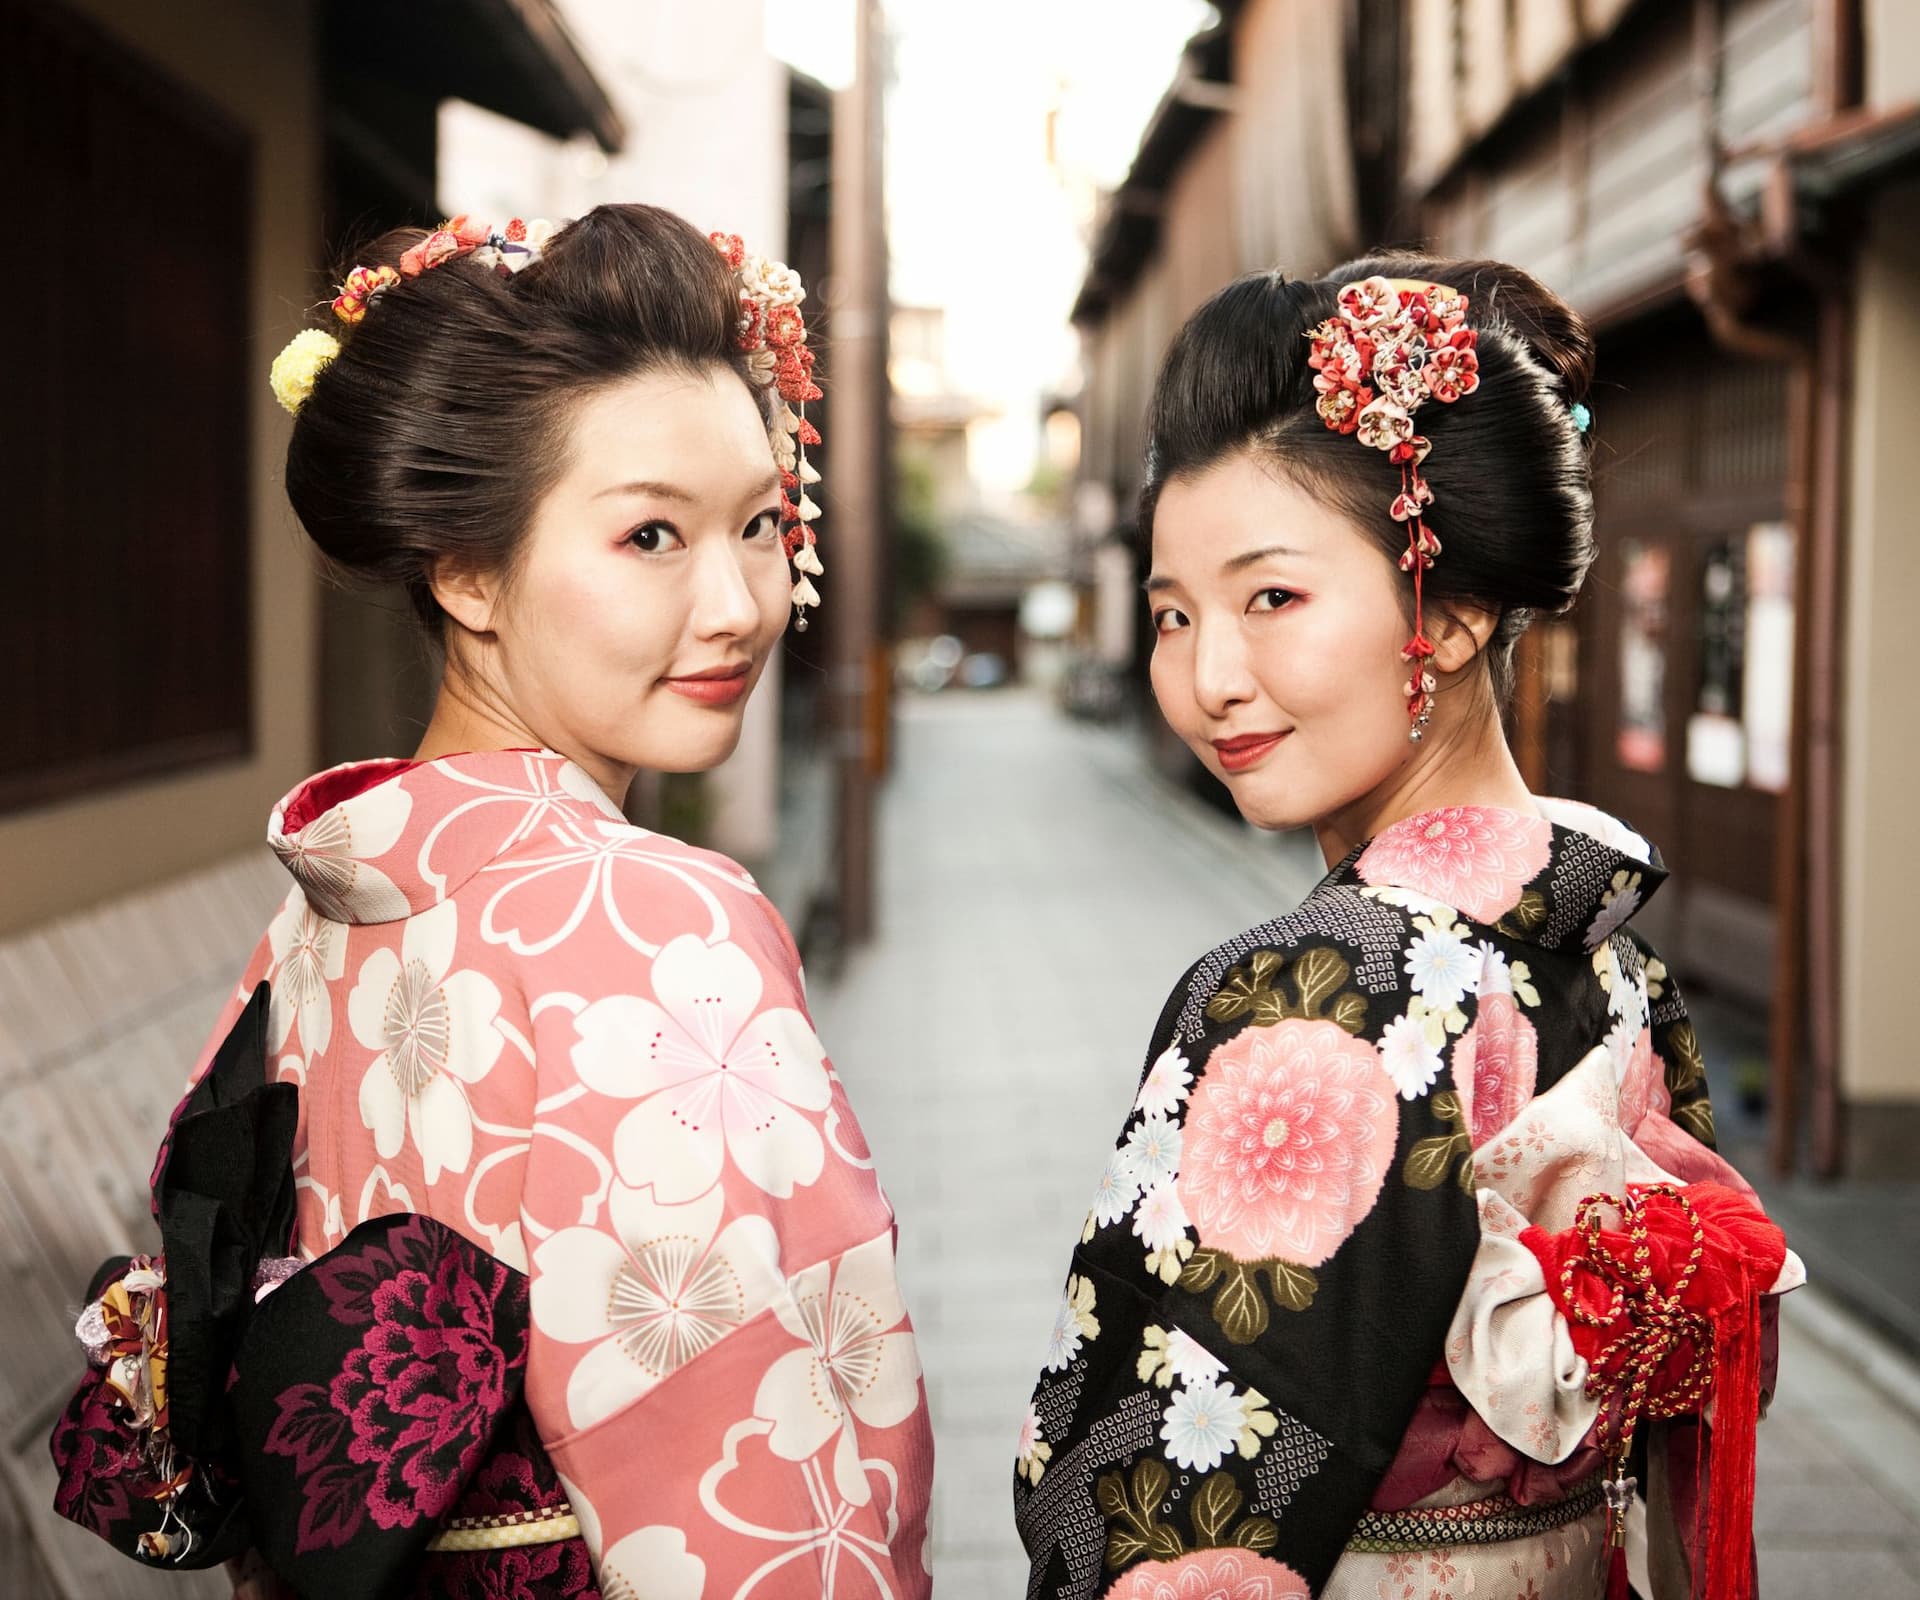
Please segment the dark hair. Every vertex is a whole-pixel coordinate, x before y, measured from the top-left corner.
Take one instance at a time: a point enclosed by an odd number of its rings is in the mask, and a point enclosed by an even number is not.
[[[511,570],[535,507],[565,469],[564,427],[580,397],[624,378],[655,370],[732,370],[753,388],[735,341],[736,296],[727,262],[703,234],[674,213],[645,205],[605,205],[554,233],[539,260],[511,278],[466,256],[455,258],[386,289],[351,330],[328,318],[344,349],[319,375],[294,424],[286,467],[286,492],[309,535],[331,562],[351,576],[403,585],[423,623],[436,632],[442,618],[429,584],[436,561],[451,555],[484,570]],[[421,229],[399,229],[362,248],[347,265],[397,265],[403,251],[427,236]]]
[[[1141,523],[1149,532],[1159,492],[1170,480],[1194,475],[1242,450],[1251,450],[1375,535],[1386,554],[1396,559],[1406,549],[1406,532],[1387,515],[1398,477],[1381,453],[1328,429],[1316,411],[1307,333],[1334,312],[1339,287],[1370,275],[1427,280],[1454,288],[1469,297],[1468,325],[1478,330],[1479,388],[1453,405],[1427,404],[1416,425],[1433,443],[1423,471],[1435,494],[1434,529],[1445,549],[1426,579],[1428,602],[1444,611],[1450,603],[1481,606],[1499,618],[1486,655],[1496,692],[1503,701],[1511,687],[1512,648],[1535,614],[1560,614],[1572,605],[1595,552],[1588,448],[1570,413],[1593,379],[1594,342],[1582,318],[1531,276],[1503,263],[1385,252],[1343,265],[1319,280],[1289,280],[1277,272],[1245,276],[1213,296],[1181,329],[1164,362],[1152,397]]]

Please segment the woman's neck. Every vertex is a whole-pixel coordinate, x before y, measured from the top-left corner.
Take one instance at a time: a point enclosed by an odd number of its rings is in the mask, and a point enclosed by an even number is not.
[[[1376,789],[1316,821],[1313,828],[1326,864],[1331,868],[1355,847],[1405,818],[1444,807],[1471,805],[1533,813],[1538,809],[1509,749],[1496,714],[1489,713],[1448,730],[1435,726],[1415,757]]]
[[[474,673],[449,658],[437,695],[434,710],[413,759],[426,762],[448,755],[474,751],[548,748],[550,742],[538,734],[498,696],[477,683]],[[622,806],[637,770],[568,750],[558,751],[583,769],[617,806]]]

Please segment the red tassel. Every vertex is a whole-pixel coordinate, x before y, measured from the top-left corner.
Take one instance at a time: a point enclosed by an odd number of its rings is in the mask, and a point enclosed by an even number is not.
[[[1630,1593],[1626,1553],[1623,1545],[1616,1545],[1612,1548],[1609,1564],[1606,1600],[1629,1600]]]
[[[1701,1556],[1707,1600],[1752,1600],[1754,1567],[1752,1538],[1760,1371],[1759,1290],[1750,1284],[1744,1303],[1726,1308],[1718,1321],[1707,1517],[1707,1536]]]

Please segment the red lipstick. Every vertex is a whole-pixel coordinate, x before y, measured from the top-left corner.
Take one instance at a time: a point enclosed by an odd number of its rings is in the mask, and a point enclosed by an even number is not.
[[[1232,773],[1245,771],[1257,764],[1287,736],[1285,732],[1241,735],[1230,739],[1212,741],[1223,768]]]
[[[700,704],[718,708],[728,707],[738,702],[748,692],[751,663],[737,663],[696,673],[666,678],[662,681],[670,690]]]

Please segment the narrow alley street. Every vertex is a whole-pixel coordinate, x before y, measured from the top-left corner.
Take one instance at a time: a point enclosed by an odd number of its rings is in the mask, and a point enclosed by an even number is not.
[[[1292,905],[1320,874],[1317,856],[1304,840],[1253,835],[1155,776],[1126,735],[1065,721],[1041,699],[1005,694],[906,700],[901,709],[896,768],[884,798],[880,937],[813,995],[821,1031],[852,1094],[899,1217],[902,1277],[921,1338],[940,1453],[935,1511],[937,1593],[949,1600],[1000,1600],[1024,1594],[1026,1570],[1010,1521],[1015,1431],[1041,1358],[1068,1254],[1112,1138],[1133,1095],[1149,1033],[1164,997],[1190,961],[1223,938]],[[1761,1434],[1758,1521],[1765,1600],[1829,1590],[1859,1600],[1920,1597],[1920,1375],[1811,1289],[1790,1298],[1783,1328],[1783,1389]]]

